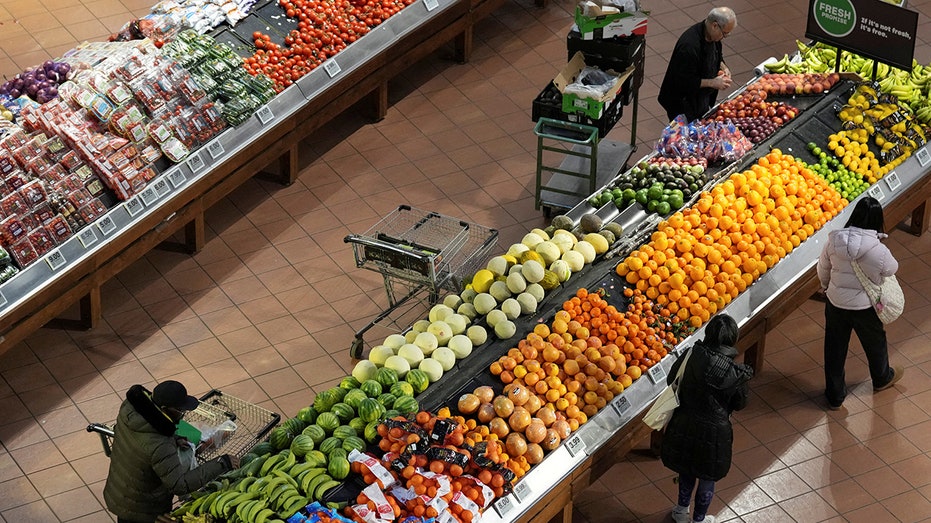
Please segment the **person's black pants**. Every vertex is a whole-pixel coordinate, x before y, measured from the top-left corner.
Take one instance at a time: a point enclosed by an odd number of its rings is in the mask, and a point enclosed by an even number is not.
[[[873,386],[877,387],[887,384],[893,377],[893,370],[889,367],[886,334],[883,325],[873,308],[858,310],[848,310],[837,308],[828,301],[825,308],[824,366],[825,378],[825,397],[831,405],[837,406],[843,403],[847,393],[845,378],[845,364],[852,330],[856,333],[866,355]]]

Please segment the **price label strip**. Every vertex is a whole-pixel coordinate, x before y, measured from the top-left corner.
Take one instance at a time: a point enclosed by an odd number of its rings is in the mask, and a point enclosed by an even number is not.
[[[424,0],[424,4],[427,11],[429,12],[439,7],[439,0]]]
[[[116,224],[115,224],[110,216],[104,216],[97,224],[98,228],[103,235],[106,236],[113,232],[116,228]]]
[[[628,411],[629,413],[631,406],[629,399],[625,396],[619,396],[616,400],[612,402],[612,407],[615,411],[619,417],[623,418]]]
[[[140,196],[145,206],[150,206],[154,203],[159,199],[159,195],[153,187],[149,186],[141,192]]]
[[[897,171],[891,171],[883,178],[888,189],[892,193],[901,186],[901,181],[896,172]]]
[[[519,482],[514,488],[513,494],[520,504],[531,498],[533,493],[531,488],[526,480]]]
[[[129,215],[134,218],[138,214],[143,210],[143,202],[136,196],[129,200],[124,203],[124,207]]]
[[[875,183],[868,191],[869,195],[881,202],[886,197],[880,185]]]
[[[45,259],[52,271],[56,271],[67,263],[65,258],[59,249],[55,249],[47,255]]]
[[[931,163],[931,153],[929,153],[927,146],[917,151],[916,156],[921,167],[924,167]]]
[[[8,302],[6,298],[3,294],[4,293],[0,292],[0,307],[2,307],[6,306]]]
[[[274,119],[274,115],[271,109],[266,105],[265,105],[256,112],[257,117],[263,125],[267,124]]]
[[[179,169],[169,174],[168,178],[171,184],[174,188],[178,188],[186,182],[186,177],[183,172]]]
[[[507,519],[508,516],[514,513],[517,507],[512,496],[508,495],[501,498],[493,505],[495,510],[502,519]]]
[[[208,151],[212,158],[215,159],[219,158],[225,154],[225,150],[221,142],[216,140],[208,145]]]
[[[572,458],[580,454],[585,453],[586,449],[586,445],[579,434],[575,434],[568,439],[565,444],[568,452]]]
[[[325,70],[331,79],[338,75],[341,71],[340,67],[336,60],[331,58],[323,64],[324,71]]]
[[[85,228],[79,235],[79,240],[85,249],[93,245],[98,241],[98,237],[92,228]]]
[[[154,188],[159,198],[169,193],[171,189],[169,183],[163,178],[157,181],[153,184],[153,188]]]
[[[648,374],[651,381],[654,384],[662,382],[665,384],[666,373],[664,367],[661,365],[655,365],[649,369]]]
[[[199,153],[193,154],[187,162],[188,167],[191,169],[192,174],[195,174],[200,171],[205,167],[205,163]]]

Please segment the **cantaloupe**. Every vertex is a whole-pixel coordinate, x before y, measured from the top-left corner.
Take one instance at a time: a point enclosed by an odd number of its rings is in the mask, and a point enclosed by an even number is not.
[[[467,329],[466,334],[471,341],[474,347],[482,345],[487,341],[487,332],[485,328],[479,325],[472,325]]]
[[[506,281],[495,281],[491,286],[489,292],[499,303],[511,296],[511,292],[508,287]]]
[[[435,335],[429,332],[422,332],[417,335],[413,343],[420,348],[427,357],[438,347],[438,341]]]
[[[497,307],[498,303],[496,299],[491,295],[487,293],[478,294],[472,304],[479,315],[484,315]]]
[[[373,347],[369,353],[368,359],[374,364],[379,367],[384,365],[388,357],[395,355],[395,350],[386,345],[378,345]]]
[[[554,242],[548,240],[538,243],[533,250],[542,256],[545,265],[547,266],[558,259],[560,258],[561,253],[560,249]]]
[[[501,304],[500,309],[506,316],[508,320],[513,320],[520,316],[522,309],[520,304],[515,298],[509,298]]]
[[[495,327],[499,323],[508,319],[508,317],[506,313],[500,309],[494,309],[488,313],[485,320],[487,324],[491,327]]]
[[[523,264],[522,275],[528,283],[537,283],[543,279],[545,270],[542,264],[534,260],[528,260]]]
[[[444,304],[437,304],[432,307],[429,312],[428,316],[429,322],[441,321],[450,314],[454,313],[454,310]]]
[[[513,273],[508,276],[506,280],[506,284],[509,291],[513,294],[518,294],[526,290],[527,283],[525,279],[522,274],[518,273]]]

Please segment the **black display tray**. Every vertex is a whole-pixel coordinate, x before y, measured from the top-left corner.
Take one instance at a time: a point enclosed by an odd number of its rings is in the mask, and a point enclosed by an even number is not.
[[[293,30],[298,30],[299,19],[287,17],[285,10],[276,2],[271,2],[254,10],[250,16],[256,16],[260,18],[282,35],[286,35]]]
[[[239,56],[245,58],[254,55],[256,49],[252,43],[251,37],[248,41],[243,40],[242,36],[228,28],[224,28],[213,35],[214,39],[218,42],[226,44]]]
[[[253,33],[260,32],[269,36],[271,41],[279,45],[284,45],[284,39],[287,32],[282,33],[279,28],[253,13],[248,16],[239,22],[236,26],[229,30],[234,33],[242,40],[246,42],[253,42]]]

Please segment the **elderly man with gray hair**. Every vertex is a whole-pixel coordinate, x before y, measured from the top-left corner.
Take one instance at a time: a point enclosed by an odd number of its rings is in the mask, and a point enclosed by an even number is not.
[[[719,91],[727,89],[731,86],[731,75],[723,59],[721,40],[725,38],[736,28],[737,22],[735,12],[727,7],[716,7],[711,10],[706,19],[691,26],[680,36],[673,51],[659,92],[658,101],[665,110],[670,121],[681,114],[689,121],[699,118],[707,112],[715,103]]]

